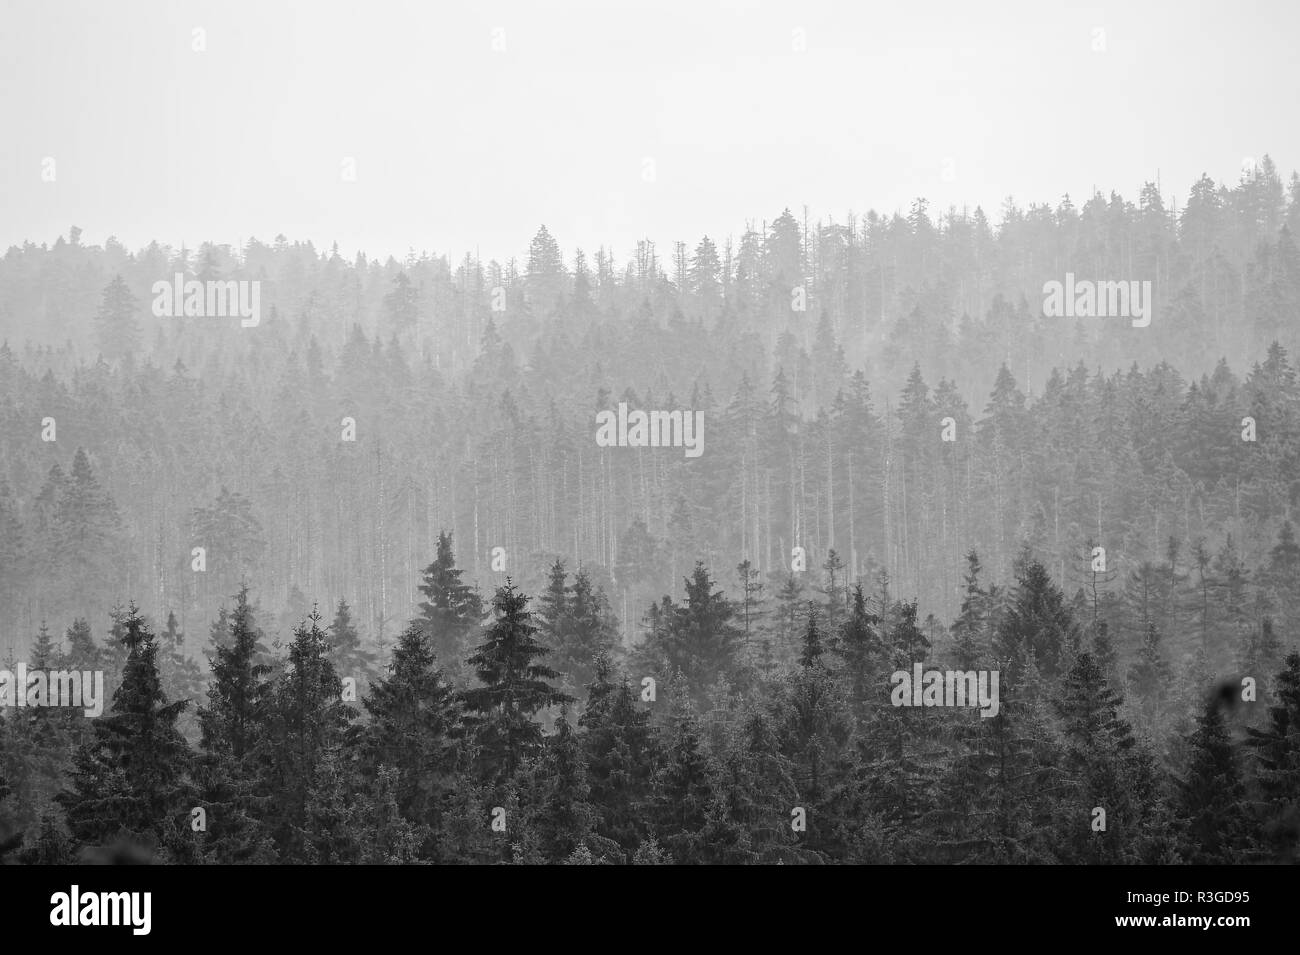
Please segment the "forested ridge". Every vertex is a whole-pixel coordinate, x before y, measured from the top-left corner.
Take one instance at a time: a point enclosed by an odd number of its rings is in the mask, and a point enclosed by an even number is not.
[[[1146,183],[1136,204],[1115,195],[1004,210],[995,229],[980,210],[807,221],[792,214],[663,254],[646,241],[621,265],[604,249],[566,256],[543,226],[523,263],[423,255],[380,263],[285,240],[186,249],[83,246],[79,229],[51,245],[10,248],[0,267],[0,647],[32,667],[106,669],[113,705],[98,720],[59,710],[6,710],[0,720],[0,835],[12,860],[51,861],[126,839],[167,861],[1114,862],[1295,861],[1300,791],[1300,550],[1293,523],[1300,498],[1300,251],[1300,176],[1284,184],[1267,157],[1230,187],[1201,179],[1180,206]],[[892,707],[889,676],[914,664],[1001,672],[1000,712]],[[1085,279],[1153,281],[1154,321],[1044,318],[1042,285],[1070,273]],[[174,275],[261,282],[262,322],[153,316],[151,286]],[[618,405],[703,411],[705,451],[596,446],[594,416]]]

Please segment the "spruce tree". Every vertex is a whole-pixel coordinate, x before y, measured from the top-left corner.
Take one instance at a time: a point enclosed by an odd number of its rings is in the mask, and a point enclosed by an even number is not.
[[[597,809],[589,802],[590,791],[584,750],[568,719],[566,708],[562,708],[556,722],[556,732],[547,738],[535,773],[536,807],[531,814],[531,826],[537,837],[540,851],[550,862],[563,861],[580,847],[589,847],[598,817]],[[608,841],[615,851],[615,859],[621,856],[616,843]]]
[[[269,818],[277,793],[265,789],[260,778],[269,758],[268,741],[273,714],[274,692],[270,665],[261,661],[265,653],[261,631],[256,625],[246,586],[238,593],[233,614],[222,613],[229,641],[216,645],[206,706],[199,708],[201,758],[195,770],[203,807],[209,817],[205,847],[215,861],[226,863],[274,861],[274,850],[264,819]]]
[[[1141,703],[1141,711],[1148,731],[1153,738],[1158,736],[1164,704],[1169,694],[1172,677],[1172,669],[1164,657],[1161,646],[1161,635],[1154,621],[1150,621],[1147,626],[1145,637],[1136,659],[1129,671],[1128,680],[1130,686]]]
[[[140,332],[138,319],[139,305],[120,274],[116,274],[111,282],[104,288],[96,319],[99,350],[107,361],[113,362],[134,355],[140,347]]]
[[[469,640],[483,618],[482,600],[474,589],[461,581],[462,570],[455,566],[451,535],[439,533],[436,558],[424,571],[422,583],[419,588],[425,599],[419,604],[420,614],[413,622],[424,631],[436,656],[448,666],[458,670],[468,648]]]
[[[319,857],[345,853],[343,847],[334,843],[327,822],[334,818],[328,804],[336,792],[331,773],[340,770],[335,759],[345,731],[355,711],[341,700],[342,685],[328,658],[328,642],[315,610],[299,625],[290,644],[287,665],[275,683],[268,732],[259,745],[266,771],[261,784],[277,796],[270,822],[282,862],[307,862]]]
[[[425,631],[413,624],[401,635],[386,676],[376,680],[363,704],[371,719],[362,732],[360,742],[361,770],[374,788],[384,773],[391,774],[386,785],[402,817],[417,827],[424,846],[423,853],[436,855],[436,835],[440,829],[443,804],[455,781],[460,708],[456,692],[438,665]]]
[[[1065,862],[1113,863],[1144,860],[1148,841],[1157,835],[1152,822],[1152,811],[1156,797],[1154,773],[1148,753],[1139,745],[1130,725],[1120,716],[1122,697],[1107,684],[1100,669],[1090,653],[1080,653],[1061,682],[1053,705],[1061,722],[1066,751],[1060,764],[1068,785],[1060,826],[1058,853]],[[1093,832],[1091,812],[1096,806],[1106,810],[1106,831]]]
[[[1274,680],[1273,695],[1276,702],[1269,707],[1268,720],[1263,729],[1247,729],[1247,744],[1255,757],[1257,782],[1262,799],[1261,809],[1264,833],[1279,861],[1295,861],[1300,858],[1300,652],[1293,651],[1287,655],[1284,667]]]
[[[358,696],[363,695],[370,682],[374,678],[376,654],[363,648],[360,636],[352,620],[351,610],[345,599],[340,598],[333,621],[327,629],[329,645],[329,659],[340,679],[347,677],[356,681]]]
[[[574,577],[567,603],[567,609],[553,661],[556,669],[571,676],[576,683],[584,684],[590,680],[593,673],[593,662],[598,654],[611,652],[616,642],[616,625],[604,593],[594,589],[587,571],[580,570]]]
[[[481,685],[464,691],[461,695],[473,733],[481,779],[498,784],[512,778],[524,759],[535,754],[541,743],[541,727],[532,718],[542,707],[573,702],[549,683],[559,677],[559,672],[538,662],[550,651],[535,638],[537,629],[527,608],[528,599],[508,577],[505,585],[497,590],[492,602],[495,618],[487,629],[486,639],[468,659]]]
[[[858,584],[853,587],[851,609],[835,651],[844,661],[843,670],[850,707],[859,721],[864,720],[870,704],[870,696],[884,657],[884,646],[879,634],[879,617],[868,609],[862,586]]]
[[[700,722],[691,711],[688,697],[682,693],[682,700],[675,702],[670,737],[665,749],[663,762],[655,777],[652,816],[658,841],[678,864],[697,864],[703,860],[704,832],[715,797],[713,765],[703,744]]]
[[[156,663],[156,638],[133,604],[120,620],[127,656],[121,685],[114,695],[111,710],[94,722],[92,739],[77,752],[71,786],[56,798],[66,811],[68,826],[74,838],[82,844],[101,845],[121,835],[155,849],[176,841],[188,819],[190,804],[186,777],[190,760],[189,749],[175,725],[187,701],[168,702],[161,688]]]
[[[1245,800],[1246,791],[1217,699],[1210,699],[1190,740],[1190,757],[1186,775],[1180,780],[1174,808],[1180,831],[1180,846],[1183,857],[1192,864],[1229,864],[1247,861],[1255,844],[1253,823]]]
[[[1079,649],[1081,635],[1061,591],[1052,580],[1041,562],[1030,559],[1019,573],[1011,604],[996,641],[1000,658],[1011,662],[1012,670],[1022,665],[1025,654],[1032,654],[1039,670],[1045,678],[1052,679],[1068,665],[1070,656]]]
[[[640,705],[635,691],[626,676],[614,684],[612,667],[607,654],[597,659],[595,676],[588,688],[588,701],[578,725],[585,730],[582,740],[586,754],[592,803],[599,813],[596,828],[598,834],[616,841],[627,852],[633,851],[644,839],[647,831],[644,805],[649,797],[655,753],[655,739],[649,728],[649,713]]]
[[[800,656],[800,665],[805,668],[820,665],[821,658],[824,651],[818,623],[818,611],[815,605],[810,602],[808,609],[806,624],[804,629],[802,650]]]

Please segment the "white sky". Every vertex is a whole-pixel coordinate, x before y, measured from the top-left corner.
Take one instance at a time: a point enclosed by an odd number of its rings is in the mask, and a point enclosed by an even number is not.
[[[133,250],[154,238],[174,245],[286,236],[378,255],[479,250],[485,258],[522,255],[544,221],[566,251],[608,245],[623,262],[639,237],[652,238],[666,259],[673,241],[740,233],[746,220],[772,219],[784,207],[842,219],[847,210],[905,211],[918,194],[940,207],[981,204],[996,222],[1003,199],[1056,202],[1067,190],[1080,205],[1094,186],[1135,199],[1142,181],[1156,178],[1181,203],[1200,172],[1235,182],[1244,157],[1271,154],[1285,177],[1300,164],[1299,2],[1273,2],[948,2],[707,2],[386,2],[254,2],[0,0],[0,249],[27,240],[50,242],[76,223],[90,244],[114,234]],[[354,156],[358,180],[342,182],[339,164]],[[42,158],[55,158],[57,181],[41,181]],[[192,50],[192,29],[206,30],[206,53]],[[494,27],[504,30],[506,52],[492,50]],[[807,52],[793,52],[794,30],[804,30]],[[1093,52],[1095,28],[1105,30],[1105,52]],[[645,159],[653,159],[655,181],[642,180]]]

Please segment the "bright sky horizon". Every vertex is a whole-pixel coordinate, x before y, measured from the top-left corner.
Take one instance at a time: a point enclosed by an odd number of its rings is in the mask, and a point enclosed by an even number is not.
[[[1284,179],[1300,166],[1300,124],[1284,120],[1300,99],[1300,67],[1293,51],[1300,3],[1264,0],[1249,7],[1205,0],[1105,4],[1042,2],[898,4],[673,0],[618,2],[257,2],[5,0],[0,20],[0,245],[52,242],[75,224],[89,245],[115,236],[133,252],[155,239],[175,247],[287,238],[380,258],[421,253],[520,259],[544,222],[566,253],[606,246],[624,263],[640,238],[652,238],[665,261],[678,239],[692,247],[706,233],[719,242],[788,208],[814,220],[908,210],[916,197],[929,199],[930,211],[981,206],[995,224],[1008,196],[1023,206],[1116,191],[1135,202],[1142,184],[1159,178],[1165,198],[1181,205],[1200,174],[1235,184],[1246,159],[1270,154]]]

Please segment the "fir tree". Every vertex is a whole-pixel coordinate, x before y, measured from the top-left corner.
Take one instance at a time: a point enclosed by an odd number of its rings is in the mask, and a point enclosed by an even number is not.
[[[712,764],[703,745],[699,721],[690,710],[689,699],[684,698],[674,704],[671,735],[665,750],[663,763],[655,777],[652,815],[657,839],[678,864],[696,864],[703,860],[704,831],[715,797]]]
[[[1224,864],[1246,861],[1254,844],[1253,828],[1245,800],[1246,792],[1217,700],[1210,700],[1190,741],[1190,759],[1186,775],[1179,783],[1175,814],[1180,826],[1182,854],[1192,864]]]
[[[559,678],[559,672],[538,662],[549,651],[535,639],[537,629],[527,608],[528,600],[508,578],[505,586],[498,589],[492,602],[495,618],[486,631],[486,641],[466,660],[476,673],[481,685],[464,691],[461,696],[470,718],[482,778],[490,782],[504,782],[512,777],[524,759],[536,753],[541,741],[541,728],[532,718],[542,707],[573,702],[547,682]]]
[[[270,665],[261,661],[266,653],[245,586],[238,592],[233,614],[221,610],[228,641],[217,645],[211,662],[212,676],[207,692],[207,706],[199,708],[200,744],[202,755],[195,770],[203,807],[209,818],[205,847],[215,861],[226,863],[262,862],[274,859],[274,848],[263,820],[269,817],[277,793],[264,791],[261,776],[269,761],[269,736],[274,715],[274,688]]]
[[[138,318],[139,305],[119,273],[104,289],[96,317],[98,342],[101,354],[109,361],[114,361],[134,355],[140,347],[140,334]]]
[[[136,608],[131,605],[121,622],[127,656],[122,683],[114,695],[111,711],[94,722],[92,739],[77,752],[71,786],[59,795],[72,836],[82,844],[100,845],[120,835],[156,848],[175,842],[190,807],[185,779],[191,755],[175,724],[187,702],[168,703],[158,679],[155,637]]]
[[[654,740],[649,727],[649,713],[642,708],[628,679],[624,677],[617,683],[612,682],[612,667],[606,654],[597,660],[595,676],[588,689],[588,703],[578,723],[585,731],[583,738],[591,790],[591,802],[598,810],[597,833],[618,843],[629,852],[642,842],[646,833],[645,815],[642,809],[649,796],[655,755]]]
[[[1276,702],[1268,709],[1268,721],[1263,729],[1248,729],[1247,745],[1251,748],[1257,767],[1256,775],[1261,796],[1264,831],[1280,861],[1294,861],[1300,857],[1300,652],[1291,651],[1285,659],[1285,665],[1274,681],[1273,695]]]
[[[358,694],[362,695],[374,677],[376,654],[363,648],[360,636],[352,620],[351,610],[345,599],[340,599],[333,621],[327,629],[330,661],[340,679],[349,677],[356,681]]]
[[[338,771],[336,755],[354,710],[341,701],[342,685],[328,658],[328,642],[320,625],[320,614],[315,610],[299,625],[290,644],[286,669],[275,682],[269,728],[260,746],[266,768],[262,784],[277,796],[270,823],[282,862],[307,862],[322,855],[341,854],[346,847],[332,845],[326,822],[333,818],[328,802],[334,798],[334,781],[329,774]]]
[[[454,689],[438,665],[424,630],[412,624],[401,636],[386,676],[376,680],[363,704],[371,719],[360,737],[362,773],[377,786],[382,773],[391,774],[385,785],[403,818],[416,826],[426,843],[425,853],[436,853],[435,837],[440,828],[443,803],[453,786],[457,763],[457,739],[460,707]]]
[[[436,559],[424,571],[423,582],[419,588],[425,599],[420,605],[420,616],[414,621],[428,637],[432,649],[438,658],[458,667],[467,648],[467,642],[483,617],[481,599],[475,590],[461,581],[462,570],[455,566],[451,535],[439,533]]]

